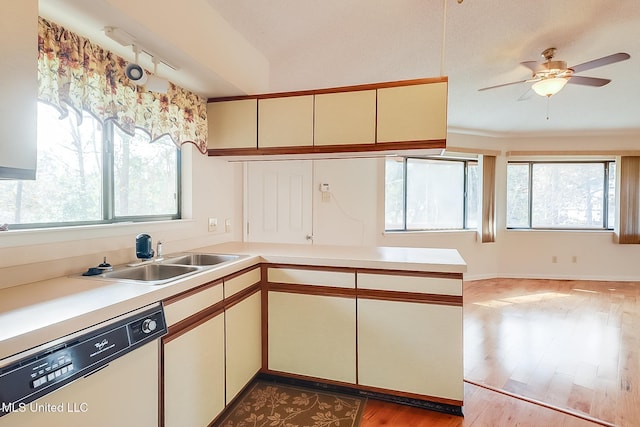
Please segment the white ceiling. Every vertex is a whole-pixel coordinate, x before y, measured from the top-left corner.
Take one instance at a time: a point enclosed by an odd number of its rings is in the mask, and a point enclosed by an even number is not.
[[[466,0],[461,4],[452,0],[40,0],[41,15],[86,36],[130,60],[134,58],[131,47],[123,47],[104,37],[103,26],[115,26],[126,30],[145,48],[178,67],[178,72],[162,66],[157,73],[205,97],[212,97],[312,89],[447,75],[449,79],[449,132],[510,135],[593,134],[640,133],[640,5],[637,0],[539,0],[535,2],[508,0]],[[535,95],[524,101],[517,101],[529,88],[526,83],[480,92],[478,88],[527,79],[531,72],[519,62],[540,59],[540,52],[549,47],[557,48],[556,60],[566,60],[569,66],[618,52],[628,52],[632,59],[583,72],[579,75],[612,79],[611,83],[601,88],[569,85],[549,100]],[[142,64],[153,70],[149,58],[141,58]]]

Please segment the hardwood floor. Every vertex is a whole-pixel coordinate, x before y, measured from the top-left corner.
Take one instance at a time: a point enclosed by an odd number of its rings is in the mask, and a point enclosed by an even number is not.
[[[439,413],[423,409],[372,400],[367,402],[360,427],[425,427],[429,426],[448,427],[512,427],[516,426],[525,427],[600,427],[600,424],[595,423],[541,406],[495,392],[470,384],[465,384],[465,416],[461,417]]]
[[[464,283],[464,321],[465,377],[470,383],[465,384],[465,417],[461,418],[380,402],[371,401],[366,407],[362,427],[385,426],[592,426],[599,425],[581,418],[600,420],[600,424],[627,427],[640,427],[640,282],[624,282],[569,281],[525,279],[493,279]],[[559,412],[550,406],[567,412]]]

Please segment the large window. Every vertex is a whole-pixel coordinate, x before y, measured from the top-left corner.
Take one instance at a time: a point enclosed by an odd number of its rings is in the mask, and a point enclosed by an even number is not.
[[[593,162],[509,162],[507,170],[507,228],[558,229],[610,229],[614,228],[615,212],[615,161],[595,161]]]
[[[142,132],[130,136],[108,121],[103,127],[91,114],[84,114],[80,124],[73,113],[63,120],[59,120],[59,111],[46,104],[38,103],[38,165],[36,181],[0,181],[0,224],[7,223],[13,228],[27,228],[163,219],[174,219],[180,216],[179,191],[180,161],[178,148],[167,136],[149,144],[149,138]]]
[[[391,158],[386,159],[385,178],[385,230],[390,231],[441,230],[476,228],[478,218],[478,172],[477,161],[471,160],[424,158]]]

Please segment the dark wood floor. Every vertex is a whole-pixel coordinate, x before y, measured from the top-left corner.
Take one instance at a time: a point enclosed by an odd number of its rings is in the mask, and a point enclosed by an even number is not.
[[[622,427],[640,427],[640,282],[567,281],[522,279],[492,279],[465,283],[464,292],[465,378],[469,381],[465,386],[465,418],[456,417],[371,400],[366,407],[361,427],[386,426],[572,426],[616,425]],[[600,420],[596,424],[588,419]]]

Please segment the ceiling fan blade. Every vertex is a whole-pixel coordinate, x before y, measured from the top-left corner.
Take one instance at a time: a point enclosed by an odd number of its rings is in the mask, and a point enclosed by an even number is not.
[[[574,73],[578,73],[584,71],[598,67],[626,60],[630,58],[630,55],[626,53],[618,53],[603,57],[586,62],[570,67],[568,68],[573,69]]]
[[[609,79],[597,78],[581,76],[572,76],[567,83],[574,84],[590,86],[599,87],[603,86],[607,84],[612,80]]]
[[[531,87],[516,100],[521,101],[529,100],[534,92],[533,91]]]
[[[508,86],[518,84],[526,82],[530,80],[523,80],[519,81],[513,82],[497,85],[478,89],[478,91],[482,91]]]

